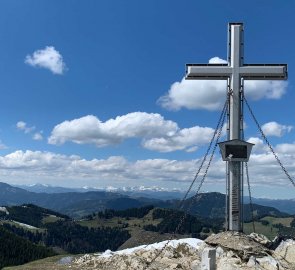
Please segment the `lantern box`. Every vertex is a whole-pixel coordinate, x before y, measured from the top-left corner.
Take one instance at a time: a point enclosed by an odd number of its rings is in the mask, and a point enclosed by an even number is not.
[[[254,144],[241,140],[237,139],[233,139],[235,140],[231,140],[218,143],[222,157],[223,161],[234,161],[247,162],[249,159],[252,148]]]

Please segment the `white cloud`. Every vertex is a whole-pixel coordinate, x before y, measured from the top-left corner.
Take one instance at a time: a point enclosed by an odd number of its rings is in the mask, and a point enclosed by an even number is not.
[[[169,110],[178,110],[182,108],[193,109],[217,110],[217,109],[221,108],[224,103],[226,96],[226,81],[218,80],[186,80],[183,78],[180,82],[176,82],[172,84],[167,94],[159,98],[158,103],[163,107]],[[251,99],[258,100],[263,98],[274,99],[278,99],[286,92],[287,82],[281,81],[258,81],[260,80],[250,81],[246,80],[244,84],[245,86],[245,95]],[[209,59],[209,63],[226,63],[226,61],[217,57]]]
[[[79,144],[94,144],[98,147],[103,147],[118,144],[129,138],[141,138],[143,146],[148,149],[163,152],[168,152],[178,150],[185,150],[192,151],[192,148],[208,142],[213,133],[213,129],[206,127],[193,127],[184,129],[180,129],[176,123],[170,120],[166,120],[159,114],[140,112],[135,112],[120,116],[114,119],[110,119],[105,122],[100,121],[97,117],[90,115],[81,118],[63,122],[54,127],[48,140],[49,144],[62,144],[69,141]]]
[[[33,140],[39,141],[43,139],[42,133],[44,132],[42,131],[36,132],[33,134],[30,133],[32,133],[36,128],[35,126],[31,126],[31,127],[27,125],[27,123],[23,121],[19,121],[18,123],[17,121],[16,127],[17,129],[22,131],[26,134],[32,134],[31,135]]]
[[[200,163],[200,160],[181,160],[159,159],[150,159],[130,161],[121,156],[114,156],[104,159],[84,159],[76,155],[68,156],[49,152],[33,151],[16,151],[4,156],[0,156],[0,179],[23,183],[25,178],[33,182],[42,180],[44,182],[64,185],[75,179],[75,183],[81,186],[86,184],[93,183],[96,185],[102,185],[102,183],[132,185],[140,185],[148,183],[156,183],[160,186],[170,182],[175,182],[175,186],[185,183],[191,182]],[[289,181],[281,170],[272,154],[264,152],[259,154],[252,154],[249,163],[250,180],[253,185],[268,186],[272,185],[277,186],[288,187]],[[225,163],[219,158],[213,160],[204,184],[219,185],[225,185]],[[279,152],[280,159],[288,170],[291,176],[295,174],[295,148],[287,154]]]
[[[62,75],[66,69],[66,66],[63,60],[63,58],[61,54],[52,46],[47,46],[45,49],[41,49],[36,51],[31,55],[27,55],[25,59],[25,63],[30,65],[34,67],[40,67],[42,68],[49,69],[53,74],[57,74]]]
[[[283,154],[290,155],[290,154],[295,156],[295,143],[292,144],[288,143],[284,143],[282,144],[278,144],[275,149],[277,153]]]
[[[0,139],[0,150],[8,149],[8,147],[3,143],[2,142]]]
[[[264,143],[262,139],[255,137],[251,137],[246,141],[255,145],[253,146],[252,150],[252,154],[253,153],[263,152],[268,150],[268,148]]]
[[[219,109],[224,103],[226,96],[226,81],[221,81],[190,80],[186,80],[183,78],[181,82],[177,82],[173,83],[167,94],[159,98],[158,103],[163,107],[169,110],[178,110],[182,108],[192,109],[196,109],[215,110]]]
[[[43,140],[43,137],[41,133],[42,132],[38,132],[33,135],[33,139],[39,141]]]
[[[184,149],[188,152],[192,152],[197,150],[197,145],[204,144],[208,143],[213,134],[214,130],[212,128],[195,126],[195,127],[183,129],[178,131],[172,136],[163,137],[159,138],[154,138],[143,141],[143,146],[148,149],[163,152],[168,152],[178,150],[184,150]]]
[[[209,63],[212,64],[227,64],[228,62],[227,61],[216,56],[217,57],[214,57],[210,59],[209,58]]]
[[[289,132],[293,129],[293,126],[290,126],[282,125],[276,122],[272,121],[273,122],[269,122],[263,125],[262,124],[262,129],[266,136],[273,136],[280,137],[284,135],[284,133]]]
[[[28,127],[26,122],[22,121],[18,121],[16,125],[17,129],[24,131],[24,133],[28,134],[28,133],[32,132],[35,128],[34,126],[30,127]]]
[[[19,178],[26,177],[35,178],[42,177],[52,179],[57,179],[67,181],[70,179],[91,179],[116,180],[120,181],[139,180],[145,179],[148,180],[188,180],[194,170],[195,160],[189,161],[180,161],[164,159],[156,159],[140,160],[131,162],[120,156],[113,156],[106,159],[95,159],[87,160],[75,155],[69,156],[49,152],[33,151],[22,151],[18,150],[5,156],[0,156],[0,175],[13,178]]]

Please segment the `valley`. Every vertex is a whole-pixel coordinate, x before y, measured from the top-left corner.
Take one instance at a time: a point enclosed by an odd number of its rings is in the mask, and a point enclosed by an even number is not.
[[[18,241],[34,246],[38,255],[42,249],[43,254],[25,261],[20,255],[20,259],[14,262],[9,259],[11,255],[7,254],[4,265],[14,265],[23,264],[43,257],[54,256],[44,260],[49,265],[53,265],[60,259],[77,254],[102,252],[108,249],[117,250],[148,244],[173,238],[177,239],[189,237],[204,239],[211,234],[223,231],[224,225],[224,207],[225,195],[216,192],[199,194],[196,198],[189,198],[184,202],[183,206],[188,212],[182,222],[184,212],[178,211],[179,201],[175,199],[171,200],[161,200],[141,197],[133,198],[116,193],[98,192],[85,192],[81,194],[71,193],[48,194],[40,201],[50,206],[49,209],[33,204],[42,193],[37,194],[17,188],[5,186],[5,191],[0,191],[7,196],[12,192],[20,195],[25,193],[25,197],[17,197],[18,201],[25,200],[31,203],[17,205],[16,201],[1,205],[0,211],[0,227],[5,234],[13,235]],[[256,233],[262,233],[271,239],[278,235],[295,237],[295,225],[294,216],[280,211],[272,207],[253,204]],[[249,205],[245,204],[244,208],[245,222],[244,227],[245,233],[253,232],[252,216]],[[174,233],[180,222],[182,226],[175,236]],[[34,269],[34,263],[31,263],[32,267],[27,266],[23,269]],[[10,247],[9,250],[13,251],[16,247]],[[54,208],[62,209],[61,213]],[[23,249],[21,253],[27,254]],[[57,201],[50,202],[53,198]],[[20,265],[16,269],[22,269]]]

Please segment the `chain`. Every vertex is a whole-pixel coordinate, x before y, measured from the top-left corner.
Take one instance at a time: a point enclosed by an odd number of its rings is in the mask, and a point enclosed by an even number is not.
[[[252,199],[251,190],[249,178],[248,164],[249,163],[245,162],[246,175],[248,187],[249,197],[250,202],[250,206],[252,217],[253,232],[255,233],[256,231],[255,227],[254,214],[253,204]]]
[[[203,166],[207,159],[207,157],[210,151],[214,141],[215,137],[218,132],[219,129],[222,129],[224,121],[223,119],[227,109],[228,100],[226,100],[221,114],[219,118],[218,123],[216,127],[213,135],[210,142],[206,152],[198,169],[195,175],[191,184],[184,197],[181,201],[178,207],[176,208],[181,209],[182,209],[184,201],[186,200],[194,184],[197,179],[200,172]]]
[[[153,259],[149,262],[147,264],[143,269],[144,270],[148,269],[154,261],[158,258],[168,245],[175,236],[183,224],[193,204],[197,198],[198,195],[207,175],[210,166],[214,156],[214,154],[218,145],[218,142],[221,136],[222,131],[226,116],[226,111],[228,102],[228,98],[225,103],[220,117],[216,128],[212,138],[209,146],[200,166],[193,180],[193,181],[185,195],[180,204],[180,210],[183,206],[183,204],[188,195],[192,188],[200,172],[202,167],[205,162],[213,143],[214,139],[217,133],[216,141],[206,168],[201,181],[194,196],[193,196],[191,201],[188,207],[185,211],[173,234],[165,244],[159,251]]]
[[[267,138],[259,124],[255,116],[246,99],[244,95],[244,99],[248,109],[262,136],[264,140],[268,146],[275,158],[279,165],[283,171],[294,187],[295,187],[295,182],[293,178],[290,175],[287,170],[283,165],[279,158],[275,152],[273,148],[269,142]]]

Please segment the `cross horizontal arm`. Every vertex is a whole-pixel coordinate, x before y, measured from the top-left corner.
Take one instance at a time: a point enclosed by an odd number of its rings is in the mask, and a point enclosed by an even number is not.
[[[187,64],[186,67],[186,78],[184,79],[188,79],[199,80],[197,79],[204,80],[209,79],[218,80],[222,80],[226,79],[230,76],[232,72],[232,68],[227,65],[229,64]]]
[[[286,80],[287,78],[287,65],[285,64],[269,64],[265,65],[261,64],[250,64],[246,65],[243,65],[240,69],[240,75],[243,79],[250,80],[264,80],[268,79],[275,80]]]

